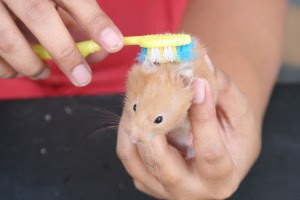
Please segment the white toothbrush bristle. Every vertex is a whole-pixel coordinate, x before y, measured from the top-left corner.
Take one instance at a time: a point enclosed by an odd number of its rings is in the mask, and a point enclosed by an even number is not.
[[[149,48],[148,50],[148,54],[146,55],[151,62],[155,63],[159,63],[164,64],[162,63],[176,62],[180,62],[180,60],[177,54],[176,54],[177,52],[171,47],[165,47],[163,48]]]
[[[164,55],[167,61],[168,60],[170,61],[173,62],[174,58],[172,51],[172,48],[170,47],[165,47],[164,50]]]

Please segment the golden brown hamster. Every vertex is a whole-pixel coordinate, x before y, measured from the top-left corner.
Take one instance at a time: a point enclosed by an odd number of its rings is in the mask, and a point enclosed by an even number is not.
[[[187,158],[193,157],[193,149],[189,138],[189,134],[191,130],[190,123],[188,117],[188,111],[191,105],[194,94],[191,85],[193,80],[198,77],[206,79],[210,84],[213,96],[215,92],[214,69],[206,53],[205,49],[201,47],[198,41],[194,39],[195,43],[195,52],[198,57],[190,62],[161,64],[155,64],[146,59],[146,62],[135,64],[130,70],[128,76],[125,103],[123,112],[127,117],[127,124],[125,124],[125,129],[132,143],[144,143],[148,142],[157,135],[167,134],[168,139],[175,146],[183,151]]]

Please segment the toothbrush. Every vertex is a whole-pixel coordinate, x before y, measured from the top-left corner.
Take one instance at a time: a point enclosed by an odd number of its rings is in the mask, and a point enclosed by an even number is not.
[[[152,34],[154,35],[134,36],[124,37],[124,46],[135,45],[139,45],[142,49],[140,54],[137,58],[139,62],[143,62],[146,58],[155,63],[162,63],[175,62],[190,61],[192,57],[192,52],[194,45],[194,43],[190,35],[186,34]],[[89,54],[94,53],[102,49],[96,42],[90,40],[76,43],[77,46],[83,57],[87,57]],[[33,45],[34,52],[38,54],[41,59],[47,60],[51,60],[51,57],[44,48],[43,46],[39,45]]]

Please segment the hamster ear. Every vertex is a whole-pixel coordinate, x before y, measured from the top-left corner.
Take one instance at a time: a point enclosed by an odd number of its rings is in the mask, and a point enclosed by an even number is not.
[[[152,62],[151,61],[149,58],[146,58],[144,62],[142,64],[142,69],[147,72],[152,72],[156,70],[157,66]]]
[[[182,81],[184,85],[185,88],[190,86],[192,82],[193,78],[193,68],[192,63],[181,63],[179,66],[178,70],[176,72],[176,77],[178,81]]]

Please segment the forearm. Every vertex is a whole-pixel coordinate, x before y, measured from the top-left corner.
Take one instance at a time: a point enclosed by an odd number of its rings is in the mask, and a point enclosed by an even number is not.
[[[255,111],[257,118],[261,121],[265,109],[278,72],[281,60],[281,50],[285,17],[286,0],[254,0],[250,1],[232,0],[227,1],[207,0],[190,0],[186,13],[184,17],[181,29],[198,37],[208,50],[208,53],[214,65],[224,70],[239,86],[248,98]]]

